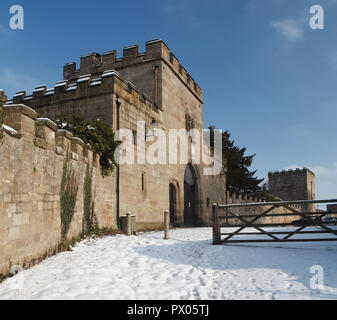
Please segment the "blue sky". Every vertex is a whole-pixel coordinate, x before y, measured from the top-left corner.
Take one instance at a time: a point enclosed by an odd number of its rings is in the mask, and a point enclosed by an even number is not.
[[[95,1],[64,0],[52,1],[0,1],[0,87],[11,97],[16,91],[25,90],[29,92],[35,87],[44,84],[51,88],[62,76],[62,68],[65,63],[72,61],[79,63],[79,57],[83,54],[95,51],[101,53],[115,48],[120,56],[125,45],[138,44],[143,52],[146,40],[162,38],[203,89],[205,127],[212,125],[230,131],[238,146],[247,146],[249,153],[256,153],[254,164],[258,177],[266,177],[268,171],[279,170],[296,166],[311,168],[316,174],[316,198],[337,198],[337,89],[337,0],[208,0],[191,0]],[[22,5],[25,11],[25,30],[13,31],[9,29],[9,7],[15,4]],[[325,30],[313,30],[309,27],[310,7],[318,4],[323,6],[325,15]]]

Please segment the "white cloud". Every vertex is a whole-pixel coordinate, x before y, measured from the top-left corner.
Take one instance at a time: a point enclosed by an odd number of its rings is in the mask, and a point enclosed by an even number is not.
[[[281,33],[281,34],[285,39],[289,41],[293,41],[302,39],[304,31],[304,24],[302,19],[285,19],[283,20],[277,21],[273,21],[271,22],[271,26],[276,30]]]
[[[315,173],[315,189],[316,199],[320,199],[324,200],[329,199],[337,199],[337,161],[329,167],[317,166],[305,166]],[[301,168],[304,166],[295,165],[291,165],[282,169],[284,170],[294,169],[297,168]]]

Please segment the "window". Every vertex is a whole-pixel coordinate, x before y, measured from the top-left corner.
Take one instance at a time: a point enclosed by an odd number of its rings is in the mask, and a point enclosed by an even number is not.
[[[141,187],[142,191],[145,191],[146,187],[145,189],[146,186],[145,183],[146,183],[145,179],[145,175],[144,171],[141,175]]]
[[[185,116],[185,126],[187,131],[191,131],[190,130],[195,128],[195,125],[194,120],[192,116],[190,114],[186,113]]]
[[[185,114],[185,127],[187,131],[190,131],[191,127],[191,119],[189,114]]]
[[[136,145],[136,136],[137,134],[135,130],[132,130],[132,141],[133,145]]]

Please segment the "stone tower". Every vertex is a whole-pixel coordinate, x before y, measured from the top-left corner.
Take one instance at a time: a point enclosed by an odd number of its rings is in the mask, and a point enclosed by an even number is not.
[[[101,77],[103,73],[112,70],[116,70],[124,81],[131,84],[146,95],[160,111],[163,111],[163,120],[166,128],[185,128],[185,119],[187,114],[192,118],[196,128],[202,129],[203,125],[202,112],[202,90],[175,56],[161,39],[146,41],[144,53],[140,53],[138,45],[129,46],[124,48],[122,57],[118,58],[115,50],[109,51],[102,54],[96,53],[90,53],[82,56],[80,60],[80,67],[77,69],[75,61],[67,64],[63,67],[63,74],[64,80],[67,80],[69,85],[77,82],[79,78],[88,75],[93,79]]]
[[[315,200],[315,174],[307,168],[299,169],[297,168],[296,170],[280,171],[282,172],[277,171],[268,173],[269,185],[269,192],[285,201],[300,200]],[[313,209],[314,205],[307,207]]]

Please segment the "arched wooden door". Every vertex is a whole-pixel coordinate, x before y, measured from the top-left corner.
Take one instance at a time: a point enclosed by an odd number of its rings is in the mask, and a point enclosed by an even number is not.
[[[197,201],[196,192],[197,185],[195,180],[196,176],[193,168],[191,165],[187,165],[184,176],[184,225],[189,226],[195,226],[197,223],[197,218],[196,205]]]

